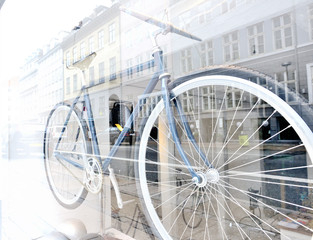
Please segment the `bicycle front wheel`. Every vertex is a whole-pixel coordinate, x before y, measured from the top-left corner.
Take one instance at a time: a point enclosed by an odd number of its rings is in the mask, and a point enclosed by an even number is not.
[[[311,205],[302,201],[304,195],[309,198],[312,179],[311,160],[313,156],[312,133],[310,129],[299,115],[284,101],[275,94],[260,85],[244,79],[235,77],[218,75],[199,77],[179,84],[170,91],[174,118],[182,146],[193,168],[202,178],[202,192],[196,201],[192,201],[200,186],[194,182],[185,164],[179,155],[171,135],[162,99],[155,107],[147,121],[141,137],[138,164],[138,171],[141,197],[146,210],[147,218],[158,237],[165,239],[249,239],[250,233],[239,224],[240,219],[249,216],[259,239],[276,239],[277,229],[270,225],[273,221],[264,215],[254,217],[250,210],[251,198],[261,209],[270,208],[289,221],[295,219],[289,213],[302,210],[313,211]],[[191,129],[187,130],[175,106],[175,101],[181,104],[187,122]],[[196,144],[211,165],[206,162],[188,136],[189,130],[193,133]],[[177,184],[177,168],[184,169],[179,174],[184,176],[184,184]],[[302,224],[301,228],[312,231],[309,226]],[[253,194],[247,190],[252,188],[258,190]],[[196,220],[201,214],[203,218],[199,224]]]
[[[85,176],[86,178],[85,169],[88,163],[86,160],[87,154],[91,152],[90,143],[87,133],[87,125],[83,119],[81,119],[81,114],[78,109],[74,109],[71,113],[66,127],[64,130],[64,125],[70,111],[70,106],[64,103],[60,103],[50,113],[47,123],[44,138],[44,159],[46,175],[51,191],[58,202],[64,207],[72,209],[78,207],[84,201],[87,194],[87,191],[84,186]]]

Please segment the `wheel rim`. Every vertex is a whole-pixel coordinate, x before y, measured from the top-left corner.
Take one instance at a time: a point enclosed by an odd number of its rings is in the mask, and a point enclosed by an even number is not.
[[[70,108],[64,105],[61,105],[55,109],[49,120],[49,124],[47,126],[45,144],[45,162],[48,181],[53,194],[60,204],[68,208],[75,208],[83,201],[85,196],[84,179],[84,172],[65,161],[58,159],[54,156],[54,149],[67,115]],[[79,165],[83,166],[83,159],[86,159],[87,145],[84,134],[84,130],[76,113],[73,111],[67,128],[64,133],[65,137],[61,139],[59,150],[68,157]],[[73,129],[79,129],[80,133],[76,142],[76,136],[72,135],[76,131]]]
[[[205,215],[203,223],[193,229],[189,230],[183,227],[177,227],[165,224],[164,213],[160,214],[162,204],[160,199],[162,194],[160,190],[162,183],[158,182],[152,182],[147,175],[148,169],[146,159],[146,155],[148,151],[156,152],[160,150],[151,150],[151,146],[149,146],[149,137],[150,131],[155,124],[163,108],[162,99],[156,106],[146,124],[146,126],[142,134],[139,156],[139,174],[142,197],[149,216],[149,220],[161,238],[165,239],[185,237],[208,238],[215,236],[209,226],[208,222],[213,221],[212,216],[216,218],[216,225],[219,230],[219,237],[227,237],[233,232],[238,235],[238,239],[245,238],[249,238],[249,233],[240,227],[238,223],[241,217],[239,215],[251,215],[248,209],[249,203],[246,203],[238,215],[230,210],[232,205],[244,205],[236,199],[243,201],[249,201],[249,197],[247,188],[235,186],[233,182],[238,181],[239,184],[245,181],[254,186],[259,186],[267,188],[271,186],[285,186],[290,188],[295,187],[299,189],[305,188],[308,193],[308,185],[312,176],[306,177],[309,179],[288,176],[288,171],[296,171],[304,168],[309,172],[310,161],[307,167],[298,166],[282,170],[287,171],[287,176],[277,174],[277,169],[270,169],[251,171],[247,174],[242,173],[243,169],[254,161],[250,161],[247,165],[236,166],[229,170],[219,171],[218,178],[215,173],[207,175],[208,169],[204,167],[205,170],[201,170],[206,177],[206,204],[204,207]],[[249,92],[253,92],[254,96],[271,105],[268,109],[279,109],[279,113],[286,120],[299,136],[305,147],[306,153],[312,158],[312,132],[303,121],[301,117],[290,113],[294,112],[290,106],[284,102],[276,95],[260,86],[248,81],[233,77],[217,76],[211,76],[209,77],[203,77],[188,81],[180,85],[173,90],[173,94],[177,96],[192,89],[198,89],[197,91],[205,86],[228,86],[223,98],[219,99],[226,106],[226,97],[228,89],[234,95],[233,89],[237,90],[241,90],[241,97],[238,103],[238,107],[240,101],[243,103],[245,94]],[[261,208],[269,206],[276,210],[276,205],[289,205],[285,208],[298,208],[303,205],[284,199],[272,199],[271,194],[262,193],[254,196]],[[241,140],[240,149],[229,154],[234,160],[225,164],[229,167],[241,158],[240,154],[243,148],[249,148],[248,143],[252,141],[251,135]],[[277,231],[265,219],[261,226],[255,223],[256,227],[260,229],[261,234],[267,238],[272,238],[263,228],[273,232]],[[284,153],[288,154],[298,148],[302,148],[301,142],[298,146],[282,149],[271,156],[279,158]],[[181,201],[179,207],[179,200],[175,199],[174,207],[170,207],[168,211],[180,211],[184,206]],[[168,213],[166,216],[174,215],[171,220],[178,226],[181,213],[174,214]],[[265,165],[266,157],[259,153],[259,158],[255,160],[255,164],[261,162]],[[267,202],[274,202],[274,207],[268,203],[264,204],[259,199],[260,196],[265,197]],[[215,118],[217,124],[221,110],[216,106]],[[185,185],[185,188],[191,189],[189,195],[195,191],[196,186],[190,184],[190,186]],[[270,117],[279,114],[273,111],[264,118],[270,121]],[[260,107],[256,104],[254,110],[249,113],[252,117],[254,111],[259,111]],[[265,186],[264,180],[270,178],[270,186]],[[171,201],[177,196],[176,192],[170,194]],[[263,127],[266,123],[260,123],[254,130]],[[237,108],[232,111],[237,115],[241,109]],[[174,159],[171,169],[175,168],[177,164]],[[157,166],[159,173],[162,164],[157,162]],[[284,185],[276,183],[278,181],[287,181]],[[226,217],[220,216],[219,212],[226,213]],[[208,158],[214,159],[214,153],[210,157],[207,150]],[[229,130],[225,135],[232,136],[232,134]],[[288,218],[288,215],[281,213],[282,217]],[[216,124],[212,124],[212,134],[214,129]],[[238,196],[234,197],[233,192],[237,192]],[[218,205],[219,200],[225,203]],[[204,140],[200,140],[201,144],[204,145]],[[208,140],[213,146],[212,139]],[[224,150],[230,151],[227,146]],[[151,160],[150,165],[155,164]],[[229,225],[223,229],[223,225]],[[173,183],[176,179],[171,179]],[[213,208],[214,203],[217,207]]]

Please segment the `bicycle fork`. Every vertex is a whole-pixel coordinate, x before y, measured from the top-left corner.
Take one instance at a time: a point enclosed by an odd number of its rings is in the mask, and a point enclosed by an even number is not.
[[[198,187],[203,187],[209,182],[218,182],[219,176],[217,170],[213,168],[212,164],[208,160],[204,153],[202,152],[193,135],[181,105],[178,99],[174,99],[172,95],[172,97],[176,108],[180,117],[182,123],[189,139],[202,160],[209,169],[209,170],[205,172],[197,171],[191,165],[182,146],[181,142],[179,138],[174,118],[174,114],[172,110],[170,102],[171,98],[168,88],[168,83],[170,78],[170,74],[164,73],[159,77],[161,81],[162,96],[164,103],[165,108],[170,130],[177,149],[181,157],[186,165],[188,170],[191,175],[194,182]]]

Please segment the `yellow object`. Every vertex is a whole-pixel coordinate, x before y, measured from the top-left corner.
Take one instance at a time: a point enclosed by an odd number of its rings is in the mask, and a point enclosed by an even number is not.
[[[122,132],[123,129],[120,124],[115,124],[118,129]]]
[[[239,144],[242,146],[249,146],[248,136],[246,135],[242,135],[240,136],[239,137]]]

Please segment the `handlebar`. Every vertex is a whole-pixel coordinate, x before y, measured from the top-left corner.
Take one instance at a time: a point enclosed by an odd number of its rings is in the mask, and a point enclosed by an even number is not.
[[[199,41],[203,41],[198,37],[196,36],[179,28],[168,22],[163,21],[152,17],[130,9],[124,7],[120,7],[120,10],[143,21],[161,28],[162,30],[163,28],[163,33],[165,34],[169,32],[175,33],[182,36],[195,40]]]

